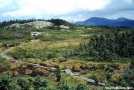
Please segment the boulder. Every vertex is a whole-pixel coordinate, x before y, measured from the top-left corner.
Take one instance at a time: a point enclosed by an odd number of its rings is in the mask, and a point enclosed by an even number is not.
[[[31,32],[31,36],[37,36],[42,34],[42,32]]]
[[[62,25],[58,26],[62,29],[67,30],[69,29],[69,26]]]
[[[5,27],[5,29],[14,29],[21,28],[19,23],[14,23],[16,24],[12,24],[10,25]]]

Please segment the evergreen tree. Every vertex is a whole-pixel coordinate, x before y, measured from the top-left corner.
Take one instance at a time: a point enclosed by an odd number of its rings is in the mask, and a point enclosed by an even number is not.
[[[55,72],[57,80],[57,82],[59,82],[61,78],[61,70],[60,66],[57,66],[57,68]]]
[[[98,79],[97,75],[93,74],[95,75],[92,75],[92,79],[96,80],[95,81],[95,85],[99,85],[98,84],[99,79]]]

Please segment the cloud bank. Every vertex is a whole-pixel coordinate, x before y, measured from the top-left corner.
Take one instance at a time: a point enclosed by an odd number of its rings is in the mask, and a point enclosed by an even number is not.
[[[8,20],[13,19],[22,19],[37,18],[35,19],[42,18],[46,19],[57,18],[61,18],[72,22],[84,20],[91,17],[100,17],[113,18],[124,17],[132,19],[134,19],[134,15],[133,17],[134,11],[134,0],[0,0],[0,21]]]

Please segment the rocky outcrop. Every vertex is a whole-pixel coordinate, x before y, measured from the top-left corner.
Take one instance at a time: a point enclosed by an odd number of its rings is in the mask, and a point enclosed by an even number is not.
[[[22,24],[17,23],[6,26],[5,29],[19,29],[17,28],[26,29],[38,29],[46,27],[50,27],[53,26],[53,23],[45,21],[33,21],[35,22],[31,22]]]

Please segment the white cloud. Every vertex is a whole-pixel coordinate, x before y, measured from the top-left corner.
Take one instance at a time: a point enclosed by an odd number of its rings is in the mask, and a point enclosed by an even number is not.
[[[31,16],[29,15],[34,16],[43,16],[47,15],[54,16],[62,14],[67,14],[75,11],[84,10],[97,10],[105,8],[103,7],[109,2],[106,0],[16,0],[17,3],[19,7],[15,10],[13,11],[9,11],[4,13],[3,16],[10,16],[15,17],[28,16],[26,15]]]
[[[2,8],[8,5],[10,5],[10,4],[12,0],[0,0],[0,8]]]
[[[134,0],[0,0],[0,21],[3,21],[4,19],[8,20],[13,19],[18,19],[37,18],[42,18],[46,19],[55,18],[60,18],[71,21],[79,21],[87,19],[94,16],[99,17],[115,18],[122,17],[130,18],[134,19],[134,15],[133,17],[134,11],[133,13],[134,7]]]

